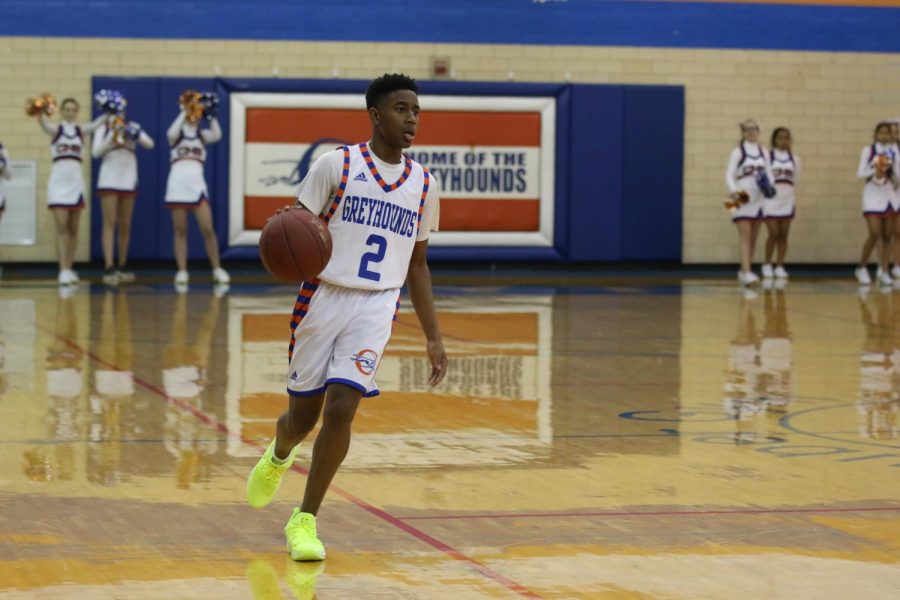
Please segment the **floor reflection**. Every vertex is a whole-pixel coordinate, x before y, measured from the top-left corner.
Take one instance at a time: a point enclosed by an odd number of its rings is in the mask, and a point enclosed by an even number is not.
[[[383,395],[362,403],[348,460],[336,478],[319,523],[330,556],[324,565],[292,563],[282,551],[282,519],[303,492],[303,474],[291,472],[271,509],[254,511],[243,500],[245,478],[285,404],[288,322],[293,290],[235,285],[227,298],[200,287],[178,296],[169,287],[83,288],[61,298],[55,287],[4,286],[0,295],[0,598],[542,598],[829,597],[893,597],[900,593],[900,507],[897,503],[900,292],[862,294],[845,284],[791,282],[788,287],[739,296],[731,285],[690,281],[661,285],[637,281],[632,285],[586,289],[439,288],[436,302],[452,367],[447,383],[433,394],[428,388],[422,334],[408,304],[404,305],[378,375]],[[311,444],[303,445],[298,464],[306,464]]]

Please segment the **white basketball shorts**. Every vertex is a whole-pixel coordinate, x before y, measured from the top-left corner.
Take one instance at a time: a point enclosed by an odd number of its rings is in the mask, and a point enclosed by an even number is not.
[[[346,288],[320,282],[303,284],[295,306],[292,324],[294,328],[291,344],[287,391],[293,397],[319,396],[330,384],[341,383],[362,392],[366,398],[378,395],[375,375],[391,333],[398,307],[399,289],[365,290]]]

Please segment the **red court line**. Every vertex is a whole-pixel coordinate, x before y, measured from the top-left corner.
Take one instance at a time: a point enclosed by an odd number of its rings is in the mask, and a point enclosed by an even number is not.
[[[494,514],[442,515],[416,515],[399,517],[402,521],[421,520],[454,520],[487,519],[534,518],[604,517],[676,516],[738,515],[810,513],[877,512],[900,512],[900,506],[894,507],[857,507],[837,508],[739,509],[705,510],[632,511],[611,511],[555,513],[516,513]]]
[[[538,599],[542,597],[447,544],[408,524],[386,512],[342,489],[332,485],[328,490],[348,500],[359,508],[381,519],[460,562],[464,563],[473,570],[525,598]],[[229,429],[225,424],[182,401],[171,397],[158,387],[139,378],[133,376],[133,381],[139,386],[158,396],[167,402],[189,413],[202,422],[225,434],[239,439],[244,443],[265,450],[263,446],[251,440],[246,439]],[[120,367],[105,360],[71,340],[48,329],[40,328],[58,339],[71,348],[87,356],[94,362],[116,371],[124,371]],[[292,470],[307,476],[309,471],[298,465],[293,465]]]

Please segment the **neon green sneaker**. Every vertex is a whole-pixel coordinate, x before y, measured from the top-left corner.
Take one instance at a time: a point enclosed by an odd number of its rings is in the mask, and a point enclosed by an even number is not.
[[[290,519],[284,529],[287,541],[287,547],[294,561],[320,561],[325,559],[325,548],[317,536],[316,527],[316,517],[309,513],[300,512],[299,508],[294,508]]]
[[[292,450],[284,464],[280,465],[273,463],[275,440],[273,440],[253,469],[247,481],[246,493],[248,502],[253,508],[262,508],[269,504],[281,485],[281,481],[284,474],[292,465],[297,447]]]

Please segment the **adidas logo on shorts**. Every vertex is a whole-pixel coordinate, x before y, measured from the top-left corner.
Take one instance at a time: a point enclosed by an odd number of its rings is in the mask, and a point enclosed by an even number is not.
[[[356,181],[366,182],[368,181],[363,171],[361,171],[355,176],[353,180]]]

